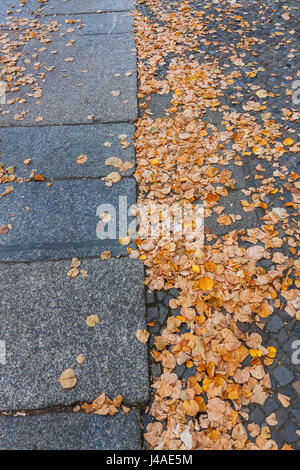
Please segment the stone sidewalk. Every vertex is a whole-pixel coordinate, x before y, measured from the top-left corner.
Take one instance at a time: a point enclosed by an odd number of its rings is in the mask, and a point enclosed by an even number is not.
[[[147,347],[137,341],[135,334],[138,328],[145,328],[144,271],[142,263],[128,258],[127,246],[122,246],[118,240],[100,240],[95,231],[100,218],[97,209],[100,204],[111,204],[117,208],[120,195],[127,198],[128,206],[136,202],[136,186],[133,177],[135,158],[132,142],[137,111],[137,83],[131,11],[134,3],[130,0],[92,0],[88,2],[77,0],[50,0],[43,5],[35,0],[29,0],[23,8],[11,8],[12,1],[0,5],[0,22],[7,22],[0,30],[6,30],[10,41],[20,38],[26,29],[26,17],[37,21],[39,31],[45,26],[48,34],[42,38],[34,36],[19,48],[20,85],[14,93],[6,93],[7,104],[1,106],[0,125],[1,161],[8,174],[15,173],[1,186],[0,225],[8,228],[7,232],[0,235],[1,310],[0,341],[2,348],[0,364],[0,449],[141,449],[140,409],[147,403],[149,395]],[[87,415],[72,412],[74,405],[94,401],[103,391],[111,398],[121,394],[130,412],[125,415],[122,410],[114,416]],[[119,183],[110,186],[104,178],[115,169],[104,164],[112,155],[130,164]],[[72,367],[77,379],[76,387],[64,390],[58,381],[62,371]],[[81,258],[80,274],[75,279],[67,275],[73,257]],[[15,33],[5,19],[8,8],[12,13],[8,16],[24,19]],[[99,316],[100,322],[93,328],[87,327],[86,318],[91,314]],[[110,250],[113,258],[105,262],[100,259],[101,252]],[[77,164],[77,157],[85,154],[89,159],[83,164]],[[79,354],[86,356],[83,365],[76,362]]]

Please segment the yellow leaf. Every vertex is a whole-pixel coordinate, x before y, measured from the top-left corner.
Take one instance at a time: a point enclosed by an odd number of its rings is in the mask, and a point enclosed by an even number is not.
[[[261,357],[262,356],[262,352],[258,349],[250,349],[249,354],[250,352],[250,354],[253,358],[257,357]]]
[[[267,349],[269,350],[269,354],[268,352],[267,357],[272,359],[275,358],[277,351],[277,349],[276,348],[272,346],[268,346]]]
[[[287,146],[291,146],[294,142],[295,141],[291,138],[286,138],[283,142],[283,144]]]
[[[196,273],[200,273],[200,267],[197,265],[193,265],[192,268],[192,270]]]
[[[199,286],[201,290],[211,290],[213,288],[214,282],[210,277],[204,276],[199,281]]]

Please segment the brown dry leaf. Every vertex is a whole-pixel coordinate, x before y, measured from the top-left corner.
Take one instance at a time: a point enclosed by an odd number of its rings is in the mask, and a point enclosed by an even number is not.
[[[147,330],[139,329],[136,332],[136,338],[137,338],[139,342],[143,343],[147,343],[149,338],[150,334]]]
[[[104,416],[109,415],[114,415],[118,412],[121,405],[123,399],[122,395],[119,395],[112,400],[107,397],[105,393],[102,393],[99,397],[94,400],[90,405],[86,403],[82,405],[83,412],[89,413],[93,413]]]
[[[226,225],[231,225],[233,222],[230,216],[225,214],[220,216],[216,219],[217,221],[220,225],[228,226]]]
[[[91,327],[92,328],[96,326],[100,321],[100,320],[98,315],[90,315],[86,318],[86,322],[87,326]]]
[[[86,358],[83,354],[79,354],[77,357],[77,361],[79,364],[83,364],[84,363]]]
[[[275,413],[273,413],[269,415],[266,419],[267,424],[270,426],[276,426],[278,423],[277,417],[276,417]]]
[[[77,156],[76,163],[81,165],[82,164],[86,163],[88,159],[88,156],[85,154],[80,155],[78,158]]]
[[[121,159],[117,157],[109,157],[105,162],[106,165],[108,166],[112,166],[116,168],[121,168],[121,167],[123,163]]]
[[[111,259],[111,252],[109,251],[103,251],[100,256],[102,260],[107,260]]]
[[[35,180],[38,181],[45,181],[45,177],[41,174],[35,174],[34,177]]]
[[[7,225],[3,225],[1,226],[0,227],[0,235],[7,234],[9,231],[9,227]]]
[[[248,248],[246,251],[247,255],[248,255],[249,259],[256,261],[261,259],[262,258],[263,258],[266,253],[266,251],[264,247],[257,245],[258,246],[253,246]]]
[[[210,400],[209,399],[207,406],[207,410],[208,416],[211,422],[223,423],[222,422],[223,418],[226,408],[225,402],[219,398],[214,398]]]
[[[66,369],[61,375],[59,381],[63,389],[69,389],[74,388],[77,382],[77,378],[75,376],[73,369],[69,368],[70,369]]]
[[[284,395],[280,393],[278,393],[278,398],[281,403],[282,403],[283,407],[287,408],[288,407],[290,406],[290,397]]]
[[[268,394],[264,391],[263,387],[259,384],[257,384],[254,388],[252,392],[251,399],[251,403],[257,403],[261,405],[263,405],[268,397]]]
[[[79,268],[81,265],[81,263],[79,259],[75,257],[73,259],[72,257],[71,266],[73,268]]]
[[[14,187],[12,186],[8,186],[4,191],[1,195],[0,193],[0,198],[1,198],[7,195],[12,193],[14,191]]]
[[[129,413],[130,412],[130,408],[129,408],[124,405],[122,405],[122,409],[125,415]]]
[[[79,274],[79,270],[76,268],[71,268],[67,273],[68,276],[72,278],[76,278]]]

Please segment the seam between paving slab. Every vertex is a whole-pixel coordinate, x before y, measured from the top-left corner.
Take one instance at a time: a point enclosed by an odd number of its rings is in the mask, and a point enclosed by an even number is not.
[[[101,15],[107,14],[120,13],[128,14],[133,12],[133,9],[129,10],[114,10],[104,11],[100,14],[95,11],[96,12],[86,12],[66,13],[52,13],[40,14],[37,16],[42,17],[57,17],[61,16],[64,17],[68,16],[87,15],[95,15],[101,17]]]
[[[34,126],[30,124],[23,124],[21,125],[16,123],[12,123],[9,125],[1,125],[0,123],[0,129],[11,128],[32,128],[36,129],[38,128],[55,127],[59,127],[82,126],[90,126],[92,125],[97,126],[119,124],[133,124],[136,122],[136,118],[135,120],[115,121],[108,121],[102,122],[104,121],[95,120],[91,122],[81,122],[71,123],[57,124],[59,123],[51,124],[38,124]],[[86,35],[89,36],[91,35]]]
[[[102,13],[92,12],[87,12],[81,11],[83,12],[69,13],[50,13],[42,14],[42,13],[37,16],[41,17],[55,17],[55,18],[59,16],[65,17],[69,16],[86,15],[96,15],[100,17],[101,17],[102,14],[124,13],[132,13],[133,9],[129,10],[111,10],[103,11]]]

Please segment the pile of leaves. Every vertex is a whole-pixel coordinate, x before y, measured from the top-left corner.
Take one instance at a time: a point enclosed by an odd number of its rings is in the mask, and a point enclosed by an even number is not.
[[[252,423],[243,408],[250,404],[263,405],[272,392],[270,377],[267,370],[276,356],[276,347],[263,343],[260,333],[250,333],[240,325],[255,324],[262,332],[267,320],[276,309],[284,309],[290,317],[300,319],[300,265],[298,256],[300,240],[299,222],[300,190],[299,175],[286,164],[286,157],[300,151],[300,142],[267,112],[264,99],[269,94],[259,86],[254,86],[255,98],[244,102],[241,112],[232,112],[227,91],[244,73],[244,63],[234,45],[227,46],[231,54],[230,60],[241,69],[232,71],[220,64],[219,58],[205,54],[200,61],[194,52],[206,46],[205,36],[209,30],[210,16],[209,5],[200,12],[192,7],[196,2],[163,2],[159,0],[139,0],[140,5],[148,12],[144,17],[140,9],[135,11],[135,37],[139,62],[139,93],[141,116],[136,125],[135,147],[137,158],[136,179],[139,185],[139,203],[163,205],[172,209],[175,203],[180,205],[200,203],[204,205],[205,229],[204,244],[182,238],[158,236],[155,240],[148,240],[142,230],[136,242],[137,249],[129,255],[144,261],[147,273],[146,284],[149,291],[176,288],[181,294],[170,302],[170,308],[174,311],[160,335],[155,338],[155,349],[151,351],[153,359],[162,364],[163,374],[153,382],[154,400],[149,413],[152,419],[145,432],[145,439],[153,449],[278,449],[269,429],[278,422],[274,413],[267,418],[268,426],[261,427]],[[240,23],[242,42],[238,46],[248,50],[260,41],[247,41],[248,22],[235,12],[240,5],[222,0],[219,7],[231,19]],[[152,118],[151,101],[155,93],[170,96],[170,105],[161,117]],[[253,174],[245,177],[248,186],[240,189],[234,173],[251,160]],[[176,365],[183,365],[192,371],[188,379],[179,379],[174,372]],[[281,109],[283,116],[292,122],[299,119],[300,113],[290,107]],[[281,205],[267,203],[276,193]],[[263,267],[263,260],[271,260],[271,268]],[[220,43],[219,51],[220,57],[226,47]],[[248,224],[248,213],[254,213]],[[248,72],[254,77],[259,71]],[[272,172],[264,175],[271,166]]]

